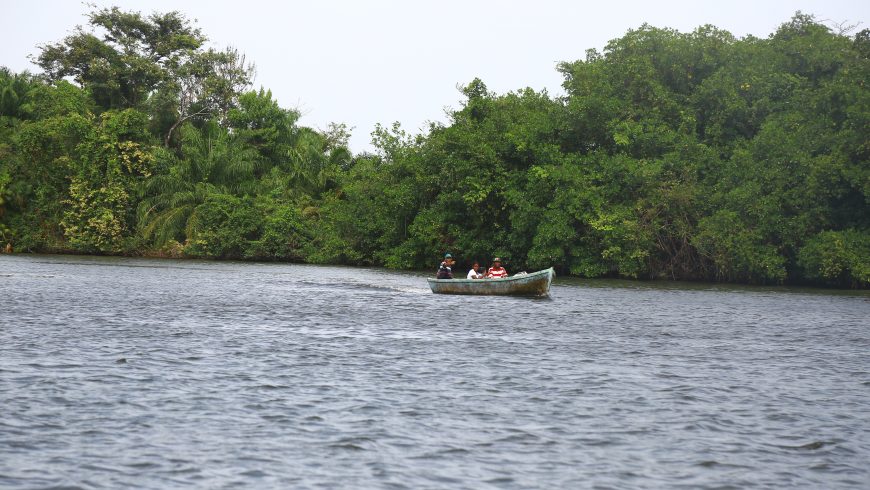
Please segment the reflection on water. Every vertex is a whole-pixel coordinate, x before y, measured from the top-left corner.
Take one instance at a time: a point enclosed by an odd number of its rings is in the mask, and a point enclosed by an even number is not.
[[[468,488],[684,487],[866,487],[870,477],[870,329],[867,293],[691,284],[596,281],[557,278],[549,301],[499,297],[434,296],[420,274],[367,269],[293,265],[52,256],[0,256],[0,488],[73,487],[329,487]]]

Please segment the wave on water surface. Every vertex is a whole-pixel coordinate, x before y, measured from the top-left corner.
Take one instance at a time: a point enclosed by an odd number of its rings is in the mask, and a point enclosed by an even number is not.
[[[54,487],[338,487],[653,488],[863,488],[870,479],[870,392],[867,388],[870,303],[863,296],[714,290],[599,287],[557,278],[548,302],[509,298],[446,297],[430,293],[424,276],[380,270],[276,264],[208,263],[153,267],[147,259],[2,257],[0,311],[0,487],[14,489]]]

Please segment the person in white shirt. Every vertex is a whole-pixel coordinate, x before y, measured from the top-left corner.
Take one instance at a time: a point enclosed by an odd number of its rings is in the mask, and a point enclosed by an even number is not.
[[[480,274],[478,271],[480,267],[478,262],[474,262],[472,267],[469,271],[467,275],[467,279],[479,279],[483,278],[483,274]]]

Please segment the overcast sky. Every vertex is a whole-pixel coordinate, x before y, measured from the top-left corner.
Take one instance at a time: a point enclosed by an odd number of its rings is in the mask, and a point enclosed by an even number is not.
[[[749,34],[764,38],[799,10],[834,23],[862,23],[859,29],[870,27],[870,1],[848,0],[742,1],[595,1],[431,1],[266,1],[92,0],[99,6],[115,5],[144,12],[178,10],[196,21],[215,47],[235,46],[257,65],[256,85],[270,89],[283,107],[295,107],[303,113],[302,124],[324,129],[329,122],[343,122],[354,128],[351,146],[354,151],[370,149],[370,134],[375,124],[400,121],[405,129],[417,133],[430,121],[445,121],[444,107],[457,107],[461,98],[456,87],[479,76],[491,90],[501,93],[526,86],[560,95],[561,78],[554,68],[558,62],[584,58],[586,48],[601,48],[609,41],[646,22],[657,27],[669,27],[686,32],[704,24],[713,24],[739,37]],[[27,56],[38,53],[38,44],[59,41],[77,25],[85,24],[88,7],[76,1],[2,1],[3,18],[0,22],[0,64],[12,69],[38,71]]]

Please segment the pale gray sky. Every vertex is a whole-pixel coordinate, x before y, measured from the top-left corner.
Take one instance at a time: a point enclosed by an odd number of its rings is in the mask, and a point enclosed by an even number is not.
[[[857,0],[731,1],[538,1],[406,0],[348,1],[330,0],[306,1],[140,0],[92,0],[99,6],[113,5],[144,12],[178,10],[197,22],[215,47],[235,46],[257,65],[256,85],[271,89],[283,107],[296,107],[304,113],[302,124],[324,129],[329,122],[343,122],[354,128],[351,146],[354,151],[370,149],[370,134],[375,124],[400,121],[406,130],[417,133],[430,121],[445,121],[444,107],[457,107],[461,98],[455,87],[479,76],[490,89],[500,93],[528,86],[538,90],[545,88],[552,94],[561,94],[561,78],[554,68],[558,62],[584,58],[586,48],[601,48],[609,41],[646,22],[658,27],[670,27],[684,32],[711,23],[740,37],[749,34],[764,38],[799,10],[816,15],[819,20],[862,22],[861,28],[870,27],[870,2]],[[84,3],[56,0],[27,2],[2,0],[3,18],[0,22],[0,64],[15,70],[38,70],[26,57],[38,52],[36,45],[60,40],[78,24],[86,24]]]

